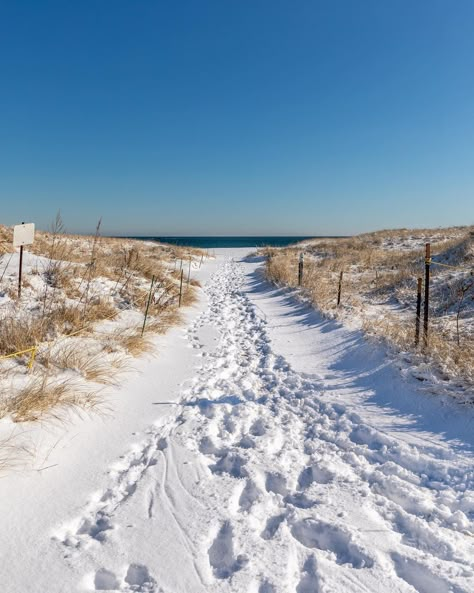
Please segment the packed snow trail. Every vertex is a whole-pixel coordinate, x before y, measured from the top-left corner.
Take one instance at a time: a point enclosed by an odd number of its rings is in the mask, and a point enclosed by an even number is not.
[[[284,358],[272,352],[264,318],[243,289],[245,278],[241,264],[231,260],[221,266],[206,287],[209,305],[187,331],[187,337],[203,361],[190,385],[183,388],[183,401],[169,404],[170,412],[149,428],[143,442],[136,445],[111,468],[107,488],[95,494],[74,519],[59,526],[53,536],[67,563],[85,568],[78,590],[165,593],[233,592],[246,593],[325,593],[370,592],[467,593],[474,591],[474,543],[472,519],[474,505],[472,460],[447,449],[409,445],[364,423],[360,417],[342,404],[326,402],[324,380],[295,372]]]

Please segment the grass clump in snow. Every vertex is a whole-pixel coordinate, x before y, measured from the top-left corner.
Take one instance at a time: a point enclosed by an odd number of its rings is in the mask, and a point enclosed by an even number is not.
[[[302,292],[311,303],[327,315],[335,316],[362,327],[368,334],[388,341],[399,350],[410,351],[433,364],[444,377],[458,379],[470,385],[474,384],[474,227],[456,227],[447,229],[437,229],[381,231],[347,238],[314,240],[304,244],[281,249],[268,248],[263,252],[266,256],[266,276],[273,282],[291,287],[298,287],[298,264],[300,252],[304,252],[304,271]],[[417,277],[424,277],[424,244],[431,243],[433,265],[431,271],[429,347],[422,352],[414,346]],[[343,275],[341,306],[337,307],[338,285],[341,271]]]
[[[12,396],[3,400],[0,409],[0,417],[10,416],[14,422],[20,422],[42,420],[48,418],[53,418],[59,420],[64,420],[64,412],[69,409],[91,411],[104,403],[98,391],[90,390],[85,386],[68,379],[60,380],[50,378],[46,373],[41,377],[33,377]]]
[[[23,469],[28,461],[33,457],[33,452],[32,447],[28,445],[21,435],[16,434],[13,432],[10,434],[1,438],[0,439],[0,477],[12,471]]]
[[[97,402],[94,389],[83,389],[81,385],[115,383],[127,366],[127,355],[136,356],[152,348],[151,334],[162,334],[181,320],[178,305],[180,279],[176,271],[188,264],[190,257],[195,263],[205,255],[202,251],[128,239],[102,237],[100,220],[93,236],[67,235],[59,214],[48,232],[37,231],[34,244],[26,251],[22,297],[18,300],[17,291],[18,278],[17,265],[9,265],[12,255],[12,230],[0,226],[0,268],[0,357],[37,346],[38,354],[28,382],[14,380],[16,375],[24,380],[30,355],[0,361],[0,407],[2,416],[9,415],[18,422],[43,418],[67,407],[94,409]],[[198,282],[193,279],[183,286],[182,305],[188,306],[195,302]],[[145,331],[142,336],[143,318],[153,276],[154,286]],[[81,340],[88,340],[86,347]]]
[[[40,355],[40,360],[46,368],[52,368],[56,370],[69,370],[74,371],[88,381],[107,385],[116,384],[121,375],[129,369],[128,360],[124,353],[114,352],[107,352],[107,348],[95,348],[96,352],[94,354],[94,346],[97,344],[91,344],[92,348],[89,351],[88,344],[91,340],[86,340],[65,340],[65,344],[60,344],[52,350]]]

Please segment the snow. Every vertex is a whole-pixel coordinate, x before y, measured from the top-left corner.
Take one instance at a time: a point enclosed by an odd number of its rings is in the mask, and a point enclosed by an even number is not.
[[[437,391],[448,393],[467,404],[473,404],[472,349],[472,334],[474,330],[474,230],[465,227],[432,231],[385,231],[358,236],[348,240],[313,240],[304,246],[305,270],[299,297],[312,299],[330,316],[335,317],[354,329],[363,329],[367,335],[386,342],[403,354],[412,372],[420,379],[437,385]],[[431,241],[432,262],[430,274],[430,351],[426,354],[414,348],[413,340],[415,331],[417,278],[425,278],[424,244]],[[274,254],[284,260],[296,269],[297,250],[275,250]],[[336,307],[337,288],[341,269],[343,273],[341,305]],[[276,276],[279,281],[295,286],[296,279],[287,278],[284,272]],[[326,293],[321,289],[318,294],[317,287],[326,287]],[[360,251],[350,252],[356,246]]]
[[[434,396],[406,373],[400,361],[364,338],[360,331],[323,318],[287,291],[266,284],[261,273],[262,261],[243,250],[216,250],[216,260],[207,262],[195,273],[205,287],[199,304],[186,313],[186,324],[154,339],[158,356],[145,356],[135,364],[135,372],[119,387],[107,387],[110,411],[107,415],[72,419],[66,424],[30,424],[21,432],[6,422],[0,423],[0,435],[12,434],[35,450],[34,460],[29,468],[7,474],[0,482],[0,510],[3,519],[0,534],[0,582],[7,593],[94,591],[186,593],[213,592],[264,593],[369,592],[467,593],[474,590],[474,527],[473,412],[449,399]]]

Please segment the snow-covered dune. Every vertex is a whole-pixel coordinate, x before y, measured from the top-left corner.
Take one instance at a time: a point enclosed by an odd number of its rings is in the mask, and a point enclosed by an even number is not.
[[[325,319],[262,279],[259,258],[244,258],[242,251],[226,251],[204,266],[201,275],[205,294],[184,328],[160,339],[167,344],[165,359],[140,362],[141,375],[131,379],[117,394],[116,419],[106,419],[99,434],[77,422],[72,428],[78,440],[63,439],[48,454],[50,470],[6,477],[0,484],[1,509],[7,518],[0,536],[2,587],[8,593],[94,591],[173,593],[226,592],[252,593],[369,592],[467,593],[474,590],[474,489],[472,412],[442,398],[433,398],[413,379],[406,378],[379,347],[364,341],[362,334]]]

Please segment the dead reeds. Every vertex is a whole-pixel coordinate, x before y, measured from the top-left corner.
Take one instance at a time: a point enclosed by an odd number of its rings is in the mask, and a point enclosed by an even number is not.
[[[397,349],[416,353],[414,334],[417,277],[422,276],[424,264],[424,241],[431,241],[435,252],[434,260],[455,267],[451,268],[432,265],[429,349],[422,353],[426,360],[431,361],[441,374],[474,384],[474,343],[472,339],[473,325],[469,321],[473,314],[474,284],[472,273],[474,261],[474,240],[472,227],[446,229],[385,231],[348,238],[316,240],[304,247],[303,295],[316,307],[327,315],[351,318],[358,316],[363,319],[363,329],[370,335],[387,341]],[[266,277],[273,282],[291,287],[298,287],[298,261],[302,248],[297,246],[283,249],[266,249]],[[338,283],[341,271],[344,272],[342,288],[342,307],[337,307]],[[399,314],[394,314],[393,310],[398,308]]]
[[[11,272],[1,279],[0,290],[8,297],[0,308],[0,357],[38,346],[38,354],[31,373],[27,367],[29,355],[0,361],[0,416],[10,415],[16,422],[32,421],[51,417],[63,418],[65,409],[96,409],[101,402],[96,386],[117,383],[123,373],[129,369],[128,355],[137,356],[153,348],[151,335],[164,333],[181,319],[178,307],[179,281],[173,272],[177,260],[201,259],[202,251],[128,239],[103,237],[99,221],[95,234],[89,237],[66,234],[59,213],[48,232],[37,232],[34,245],[27,250],[41,257],[24,275],[24,289],[22,299],[18,301],[15,279]],[[12,230],[0,226],[0,254],[11,252]],[[183,294],[182,305],[190,305],[195,302],[198,282],[192,278]],[[149,296],[150,280],[154,276],[155,282],[144,336],[142,332],[144,308]]]
[[[3,398],[0,417],[8,415],[16,422],[36,421],[51,418],[58,420],[64,420],[64,413],[68,410],[77,411],[81,410],[90,411],[98,408],[103,402],[99,391],[90,390],[84,384],[80,384],[69,379],[57,380],[50,378],[46,373],[41,376],[32,378],[12,396]]]

